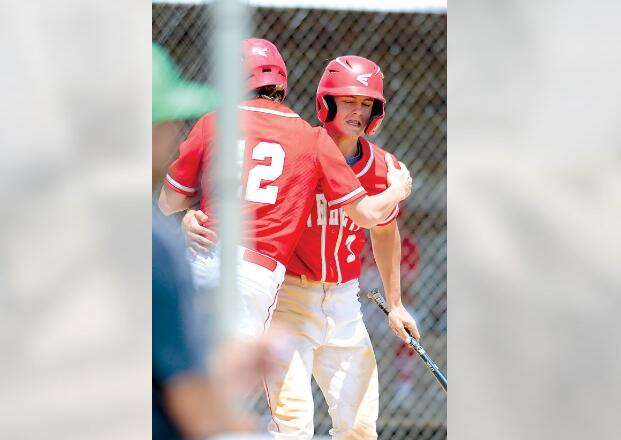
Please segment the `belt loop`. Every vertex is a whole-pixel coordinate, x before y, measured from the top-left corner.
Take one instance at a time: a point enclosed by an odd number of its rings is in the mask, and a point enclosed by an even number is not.
[[[300,277],[301,286],[304,287],[308,287],[308,280],[306,276],[302,274]]]

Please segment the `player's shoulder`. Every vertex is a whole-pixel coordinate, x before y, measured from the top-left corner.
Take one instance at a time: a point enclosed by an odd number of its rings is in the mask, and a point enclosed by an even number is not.
[[[196,124],[194,125],[205,124],[211,124],[216,122],[216,112],[210,112],[201,116],[196,120]]]
[[[363,151],[363,158],[367,158],[371,163],[367,164],[375,175],[384,176],[387,174],[386,154],[388,154],[392,159],[397,168],[399,167],[398,163],[398,159],[393,153],[386,149],[381,147],[365,138],[360,137],[360,140]]]
[[[326,129],[322,126],[317,126],[312,128],[313,132],[315,133],[315,137],[314,137],[317,148],[318,154],[322,156],[329,156],[333,158],[333,159],[337,158],[336,161],[345,164],[342,152],[337,144],[328,133]]]
[[[239,106],[242,111],[242,116],[253,125],[253,121],[264,121],[262,125],[269,124],[273,131],[284,137],[304,140],[315,136],[309,123],[293,110],[283,103],[273,101],[259,98],[254,100],[245,101]]]
[[[189,154],[200,154],[211,141],[215,138],[216,130],[216,113],[207,113],[197,119],[180,148],[180,154],[185,157]]]
[[[319,138],[329,138],[329,136],[326,130],[323,126],[314,126],[316,127],[311,127],[312,132],[315,137]]]
[[[396,166],[398,167],[398,159],[392,152],[387,149],[381,147],[376,144],[371,142],[364,138],[360,138],[364,143],[365,141],[369,144],[369,148],[373,150],[374,159],[377,164],[381,166],[386,167],[386,159],[385,161],[386,154],[389,154],[392,158]]]
[[[293,122],[305,121],[293,110],[283,103],[261,98],[254,99],[245,101],[240,104],[239,108],[248,114],[252,114],[256,116],[262,116],[273,120],[277,120]]]
[[[214,112],[209,112],[200,117],[196,122],[193,128],[193,130],[197,129],[201,130],[202,134],[207,137],[210,137],[215,134],[216,125],[217,121],[217,114]]]
[[[383,191],[387,186],[387,178],[388,168],[385,157],[387,153],[392,157],[395,164],[398,164],[398,160],[393,154],[365,138],[361,137],[360,140],[363,156],[359,164],[354,165],[354,170],[362,185],[372,194]]]

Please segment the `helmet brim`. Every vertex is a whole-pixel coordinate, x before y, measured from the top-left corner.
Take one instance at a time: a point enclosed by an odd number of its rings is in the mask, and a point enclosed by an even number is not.
[[[346,87],[330,88],[325,88],[321,90],[321,95],[326,96],[365,96],[385,102],[385,99],[382,94],[378,92],[365,87],[351,86]]]

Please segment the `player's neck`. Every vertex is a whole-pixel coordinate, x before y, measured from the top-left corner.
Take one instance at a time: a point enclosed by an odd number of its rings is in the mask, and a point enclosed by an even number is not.
[[[358,143],[358,137],[354,137],[344,136],[340,133],[328,126],[326,126],[326,130],[330,136],[337,145],[342,153],[347,159],[353,156],[357,153]]]
[[[339,148],[345,157],[350,158],[357,154],[358,148],[358,138],[342,138],[337,144]]]

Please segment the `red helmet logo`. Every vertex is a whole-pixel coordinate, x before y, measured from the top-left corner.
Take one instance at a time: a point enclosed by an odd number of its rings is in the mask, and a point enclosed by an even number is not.
[[[246,82],[247,89],[251,90],[270,85],[283,85],[286,96],[287,86],[287,70],[283,58],[274,44],[264,39],[251,38],[243,41],[243,50],[244,66],[245,70],[249,76]]]
[[[319,83],[316,96],[316,109],[318,119],[323,123],[332,121],[336,113],[336,106],[332,96],[367,96],[373,98],[374,102],[370,118],[365,131],[368,136],[375,133],[379,127],[384,116],[383,75],[379,66],[366,58],[348,55],[336,58],[328,64]]]

